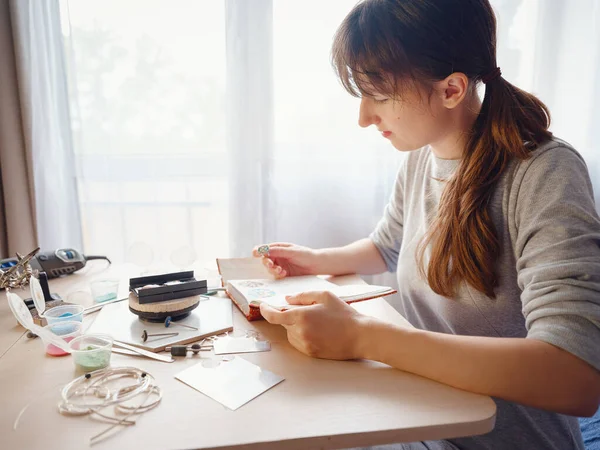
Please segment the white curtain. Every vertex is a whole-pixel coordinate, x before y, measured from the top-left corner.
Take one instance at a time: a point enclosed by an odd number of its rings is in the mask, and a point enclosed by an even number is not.
[[[74,165],[69,103],[59,8],[58,2],[54,0],[10,0],[19,82],[20,107],[24,125],[25,143],[32,156],[38,242],[43,251],[64,247],[82,248],[82,234]],[[21,249],[22,253],[32,249]]]
[[[202,266],[219,257],[248,255],[253,245],[278,239],[315,247],[343,245],[367,235],[376,224],[389,197],[396,170],[402,158],[375,130],[358,128],[358,102],[341,88],[328,61],[333,33],[356,0],[224,0],[220,1],[114,0],[62,0],[62,20],[67,52],[67,62],[84,235],[84,250],[123,260],[144,248],[154,262],[175,262],[173,255],[185,254]],[[600,71],[599,0],[491,0],[499,20],[498,60],[506,79],[540,96],[554,114],[553,132],[574,145],[585,157],[600,198],[600,130]],[[54,164],[46,159],[45,169],[51,173]],[[393,276],[375,280],[392,282]]]
[[[234,255],[246,255],[252,247],[267,238],[269,221],[269,203],[272,191],[272,158],[274,146],[273,61],[273,6],[271,0],[256,0],[252,2],[241,2],[237,0],[226,0],[225,12],[227,59],[226,64],[227,88],[227,119],[226,126],[228,139],[227,146],[229,159],[230,209],[229,234],[232,238],[230,252]]]
[[[506,78],[518,86],[537,95],[549,107],[552,117],[551,129],[555,135],[571,143],[584,156],[594,185],[596,204],[600,211],[600,0],[491,0],[497,14],[499,27],[498,44],[498,62]]]
[[[377,221],[385,204],[401,155],[389,148],[376,130],[363,130],[358,127],[358,101],[347,94],[335,78],[329,59],[329,54],[333,33],[345,15],[354,4],[354,0],[327,2],[308,0],[300,2],[262,0],[250,3],[231,0],[227,3],[228,11],[242,15],[249,36],[230,31],[242,28],[232,20],[228,23],[228,47],[246,46],[247,55],[229,55],[227,72],[233,75],[228,90],[231,106],[230,119],[232,165],[238,171],[231,182],[245,186],[232,197],[232,219],[240,228],[232,233],[232,253],[243,255],[259,242],[288,241],[316,247],[342,245],[365,236]],[[243,210],[245,215],[238,220],[233,218]]]
[[[210,265],[216,257],[249,255],[253,245],[274,240],[285,240],[313,246],[340,245],[363,236],[375,225],[387,198],[400,156],[387,148],[374,129],[366,132],[357,128],[357,101],[346,94],[335,78],[328,59],[333,32],[355,1],[318,2],[314,0],[303,2],[261,0],[193,1],[88,1],[80,0],[61,2],[73,109],[73,127],[86,252],[107,254],[116,260],[143,260],[146,265],[174,263],[175,255],[188,254],[199,265]]]

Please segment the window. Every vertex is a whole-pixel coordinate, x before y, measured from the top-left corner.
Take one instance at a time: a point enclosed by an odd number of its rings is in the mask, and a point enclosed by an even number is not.
[[[367,235],[378,220],[389,195],[400,157],[374,129],[366,132],[357,126],[358,102],[344,91],[330,66],[329,53],[334,32],[355,2],[351,0],[333,2],[268,0],[238,1],[102,1],[63,1],[63,17],[68,64],[85,252],[109,254],[114,260],[131,260],[132,248],[151,247],[156,261],[168,262],[175,253],[184,254],[192,248],[198,261],[213,261],[215,257],[241,256],[262,240],[287,240],[313,246],[341,245]]]
[[[202,261],[228,254],[228,190],[225,125],[225,18],[223,1],[200,2],[193,0],[182,0],[175,3],[164,0],[62,1],[61,10],[66,50],[84,244],[85,252],[107,254],[116,260],[127,260],[129,247],[142,244],[152,248],[155,260],[170,258],[174,251],[184,248],[194,249],[197,259]]]

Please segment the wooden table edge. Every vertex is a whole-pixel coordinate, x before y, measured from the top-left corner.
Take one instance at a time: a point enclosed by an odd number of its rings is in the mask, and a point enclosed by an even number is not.
[[[267,441],[215,447],[203,447],[203,450],[238,450],[242,448],[246,450],[278,450],[345,449],[357,447],[369,447],[379,445],[416,442],[424,440],[431,441],[483,435],[494,430],[496,418],[496,404],[490,399],[493,404],[493,413],[488,417],[477,421],[442,425],[425,426],[408,430],[385,430],[362,433],[350,433],[328,436],[319,436],[287,440]],[[449,432],[450,428],[454,432]]]

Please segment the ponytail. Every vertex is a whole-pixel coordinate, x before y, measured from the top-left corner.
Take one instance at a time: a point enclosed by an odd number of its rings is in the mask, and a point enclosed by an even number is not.
[[[438,214],[428,232],[419,245],[417,259],[421,274],[427,281],[433,291],[440,295],[452,298],[461,279],[489,297],[495,298],[494,289],[498,283],[495,267],[501,246],[489,210],[489,204],[497,184],[512,159],[524,160],[530,157],[530,152],[552,137],[549,131],[550,117],[548,108],[535,96],[517,88],[497,74],[495,78],[488,82],[481,110],[476,120],[460,164],[456,172],[449,180],[440,200]],[[425,249],[432,244],[430,261],[425,265]]]

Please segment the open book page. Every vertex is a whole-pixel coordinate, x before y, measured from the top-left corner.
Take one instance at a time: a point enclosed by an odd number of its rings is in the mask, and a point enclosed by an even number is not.
[[[281,307],[289,305],[284,296],[293,295],[301,292],[331,290],[337,287],[336,285],[316,276],[305,276],[287,277],[279,280],[261,279],[229,280],[228,283],[245,299],[247,303],[258,302],[265,302],[273,306]]]
[[[347,302],[349,302],[396,293],[393,289],[387,286],[383,286],[364,284],[358,285],[343,285],[339,286],[337,285],[330,291],[341,299]]]
[[[247,303],[256,303],[265,302],[276,307],[286,307],[288,303],[285,298],[288,295],[292,295],[304,292],[315,291],[329,291],[336,295],[343,300],[350,302],[382,295],[394,292],[391,288],[383,286],[376,286],[367,284],[338,286],[317,276],[299,276],[275,280],[258,279],[250,280],[229,280],[229,285],[233,287],[243,297]]]
[[[228,280],[262,279],[273,280],[274,278],[263,264],[260,258],[250,257],[244,258],[229,258],[217,259],[217,263],[224,287],[226,285]]]
[[[270,274],[259,258],[251,257],[247,258],[227,258],[217,259],[218,268],[228,295],[249,321],[261,319],[259,307],[261,302],[265,302],[278,309],[286,309],[290,307],[285,298],[286,296],[311,291],[330,291],[348,303],[384,296],[397,292],[389,287],[363,284],[359,278],[354,284],[336,284],[325,279],[321,276],[310,275],[306,276],[288,277],[278,280]]]

